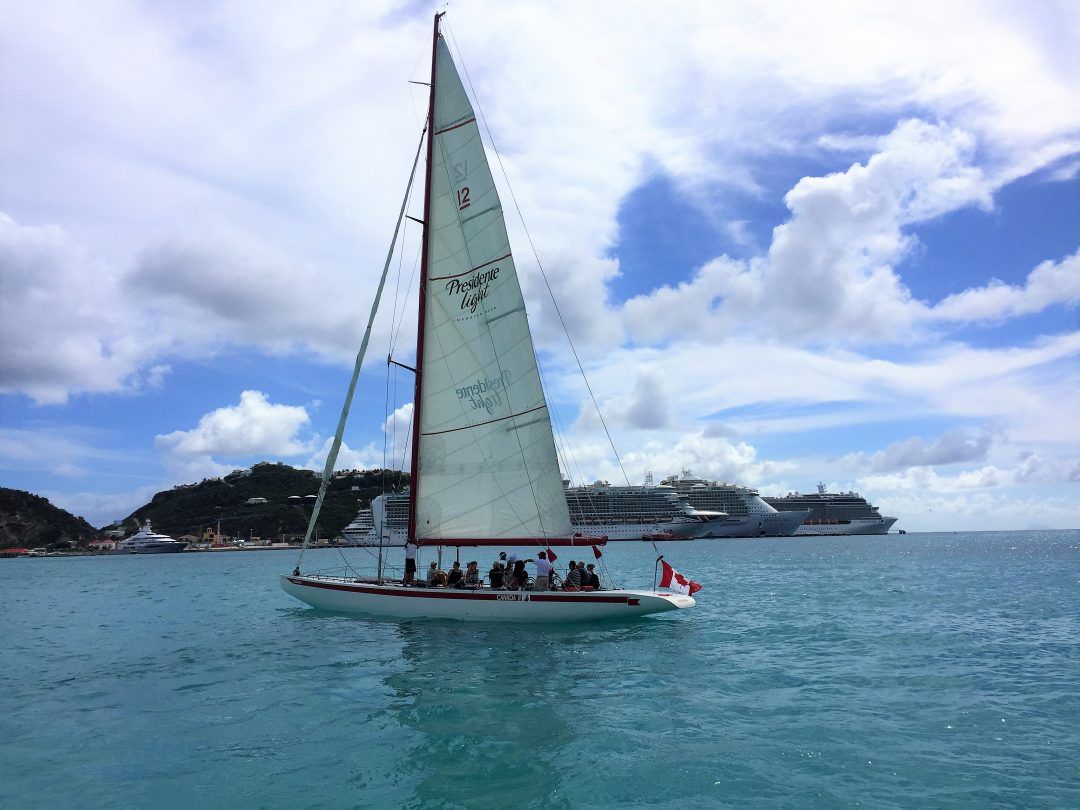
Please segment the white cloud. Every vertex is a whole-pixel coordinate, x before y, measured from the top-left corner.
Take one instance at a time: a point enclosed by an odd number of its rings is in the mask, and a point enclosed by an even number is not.
[[[845,455],[840,461],[851,469],[867,469],[878,472],[915,467],[936,466],[984,460],[993,442],[993,435],[989,430],[973,435],[961,430],[950,430],[934,441],[927,441],[920,437],[911,437],[891,444],[882,450],[871,454],[862,452]]]
[[[0,469],[25,470],[39,472],[48,472],[61,477],[77,478],[89,475],[89,469],[104,462],[124,460],[124,454],[117,451],[105,449],[100,445],[107,439],[102,432],[62,426],[52,426],[32,429],[0,428]]]
[[[204,415],[194,429],[155,436],[155,444],[163,455],[166,466],[175,478],[190,480],[199,475],[220,475],[232,470],[230,465],[213,460],[215,456],[227,459],[239,459],[253,456],[292,457],[311,451],[310,444],[296,435],[310,422],[306,407],[272,404],[261,391],[243,391],[238,405],[219,408]]]
[[[1058,262],[1044,261],[1031,272],[1022,286],[1009,285],[995,279],[982,287],[969,289],[947,297],[933,308],[932,316],[941,320],[964,321],[987,320],[1036,313],[1054,304],[1065,303],[1074,305],[1080,302],[1080,251]]]
[[[767,254],[745,263],[722,257],[703,266],[692,280],[631,299],[624,307],[628,333],[639,340],[676,340],[690,332],[708,334],[718,341],[736,330],[750,330],[765,337],[858,344],[882,341],[910,342],[920,334],[911,330],[926,316],[926,306],[913,298],[894,268],[916,243],[903,227],[971,204],[989,208],[993,186],[973,163],[975,139],[963,131],[910,119],[878,141],[878,151],[864,164],[855,164],[844,173],[802,178],[785,198],[792,217],[776,228]]]
[[[753,173],[771,157],[836,146],[877,152],[845,173],[803,181],[787,197],[793,213],[760,263],[710,265],[673,300],[686,305],[687,326],[722,335],[741,327],[787,336],[899,339],[920,312],[891,269],[909,245],[903,225],[967,204],[987,205],[994,188],[1076,150],[1077,106],[1068,53],[1044,28],[1076,25],[1075,10],[1001,5],[988,10],[956,4],[914,14],[905,6],[780,4],[763,10],[683,2],[676,10],[635,3],[612,29],[609,11],[587,4],[559,3],[557,14],[475,0],[459,6],[447,23],[462,52],[569,327],[585,353],[602,353],[622,341],[624,323],[637,340],[663,339],[671,296],[657,293],[651,319],[640,300],[621,318],[607,300],[619,206],[654,171],[664,172],[701,202],[707,185],[760,189]],[[54,403],[78,391],[116,391],[140,387],[139,371],[175,356],[201,355],[231,341],[269,351],[310,351],[342,361],[350,354],[385,248],[423,102],[390,77],[422,76],[428,15],[381,4],[303,9],[287,4],[226,3],[199,12],[120,1],[92,12],[80,4],[11,3],[0,42],[11,65],[0,84],[7,124],[0,145],[6,156],[3,206],[24,225],[54,222],[64,229],[49,236],[68,254],[42,285],[68,326],[14,355],[4,388]],[[509,222],[541,347],[558,322],[528,255],[528,241],[512,213]],[[882,138],[848,131],[855,120],[894,121],[914,113],[933,124],[912,120]],[[738,240],[743,225],[724,216]]]
[[[353,449],[343,440],[334,466],[334,470],[357,469],[409,469],[411,462],[412,403],[407,403],[392,412],[381,426],[386,440],[382,443],[370,442],[360,449]],[[327,437],[322,444],[308,459],[303,466],[316,470],[323,470],[333,442],[333,437]]]

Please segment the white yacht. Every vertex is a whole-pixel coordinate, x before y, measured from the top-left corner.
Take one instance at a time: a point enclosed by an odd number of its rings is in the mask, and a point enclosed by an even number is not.
[[[150,520],[146,520],[138,533],[120,542],[112,553],[117,554],[143,554],[181,552],[189,545],[186,541],[178,541],[166,535],[156,533],[152,530]]]
[[[680,475],[667,477],[661,483],[685,498],[694,510],[720,512],[726,513],[725,519],[710,522],[704,537],[723,538],[768,536],[781,537],[793,536],[809,514],[808,510],[780,512],[764,501],[756,490],[738,485],[698,478],[690,470],[684,469]]]

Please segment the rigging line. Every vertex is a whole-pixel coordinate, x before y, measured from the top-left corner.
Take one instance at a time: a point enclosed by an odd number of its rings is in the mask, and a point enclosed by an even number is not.
[[[318,494],[301,547],[296,569],[299,572],[304,552],[309,544],[331,479],[339,450],[341,445],[346,422],[371,334],[373,323],[376,316],[401,226],[404,217],[409,195],[416,172],[423,143],[423,136],[421,136],[406,190],[378,287],[372,305],[362,342],[355,361],[353,372],[339,419],[334,439],[326,460]]]
[[[396,369],[392,370],[388,362],[386,372],[386,379],[384,399],[383,445],[381,492],[385,494],[387,490],[386,482],[387,464],[387,445],[388,433],[386,425],[390,415],[390,403],[397,401],[397,380]],[[397,337],[397,331],[399,323],[397,313],[400,294],[400,285],[406,241],[407,229],[401,240],[395,282],[394,302],[392,307],[388,353],[388,359],[392,357]],[[391,428],[392,436],[396,442],[396,419]],[[407,206],[412,200],[412,185],[407,192],[408,201]],[[393,372],[393,399],[391,399],[391,381],[390,377]],[[412,272],[415,273],[415,258]],[[396,445],[392,444],[391,453]],[[407,300],[408,291],[403,300]]]
[[[627,485],[630,485],[630,481],[588,379],[547,276],[544,270],[534,243],[525,221],[501,157],[476,94],[468,71],[453,34],[452,29],[448,24],[447,28],[458,54],[459,59],[476,103],[476,108],[498,162],[515,208],[546,287],[580,372],[584,380],[592,402],[596,410]]]

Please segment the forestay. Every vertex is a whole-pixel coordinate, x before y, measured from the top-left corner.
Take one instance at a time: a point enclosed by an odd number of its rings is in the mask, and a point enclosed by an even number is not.
[[[416,536],[427,542],[482,538],[535,539],[570,536],[571,528],[548,412],[536,364],[533,345],[501,207],[472,108],[442,36],[436,46],[429,209],[418,448]]]

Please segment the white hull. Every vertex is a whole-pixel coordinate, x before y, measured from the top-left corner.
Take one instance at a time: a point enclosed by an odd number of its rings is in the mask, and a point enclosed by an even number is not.
[[[899,518],[887,517],[882,519],[854,519],[846,523],[828,524],[802,524],[796,532],[796,536],[839,535],[882,535],[887,534],[889,529]]]
[[[410,587],[393,584],[364,583],[338,577],[283,575],[280,583],[285,592],[317,609],[394,619],[444,619],[470,621],[531,622],[586,622],[627,619],[694,606],[695,600],[689,596],[659,592],[618,590],[593,592],[474,590]]]
[[[777,512],[772,513],[750,515],[744,518],[734,518],[709,524],[708,532],[703,537],[710,538],[784,537],[795,536],[807,512]]]
[[[176,553],[184,551],[188,544],[180,541],[174,541],[172,542],[165,542],[158,544],[146,544],[136,547],[119,548],[111,552],[113,554],[147,554]]]

